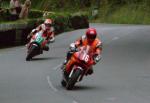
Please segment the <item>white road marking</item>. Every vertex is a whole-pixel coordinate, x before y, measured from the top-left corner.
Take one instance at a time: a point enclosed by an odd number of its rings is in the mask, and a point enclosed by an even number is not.
[[[53,86],[53,85],[50,79],[50,76],[47,76],[47,80],[50,88],[55,92],[59,91]]]
[[[47,80],[50,88],[55,92],[58,92],[58,89],[55,88],[52,83],[50,79],[50,76],[47,76]],[[55,70],[59,69],[62,64],[61,64],[57,65],[57,66],[52,69]],[[74,99],[72,103],[79,103],[76,101]]]
[[[79,103],[77,101],[73,101],[73,103]]]
[[[54,91],[57,92],[58,91],[53,85],[50,79],[50,76],[47,76],[47,80],[50,88]],[[56,70],[59,68],[61,68],[59,67],[63,64],[60,64],[55,67],[51,69]]]
[[[57,65],[57,66],[52,69],[55,70],[56,70],[60,68],[62,64],[61,64]]]
[[[118,40],[119,38],[120,37],[115,37],[111,40]]]
[[[111,98],[108,98],[105,100],[114,101],[118,99],[115,97],[109,97]]]

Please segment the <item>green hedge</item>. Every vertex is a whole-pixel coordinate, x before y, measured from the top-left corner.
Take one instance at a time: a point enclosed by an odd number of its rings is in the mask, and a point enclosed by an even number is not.
[[[40,18],[43,16],[43,11],[33,10],[32,9],[29,13],[29,16],[27,16],[31,19]]]
[[[4,11],[0,13],[0,22],[6,22],[10,21],[10,14],[8,9],[5,9]],[[28,17],[29,19],[42,18],[43,14],[43,12],[42,11],[32,10],[29,12],[29,16]]]
[[[3,10],[5,11],[0,12],[0,23],[3,22],[9,21],[10,13],[9,15],[9,10],[7,9]]]
[[[79,14],[81,15],[74,14],[74,15],[67,13],[51,13],[46,17],[49,18],[50,18],[54,20],[54,26],[55,28],[57,33],[58,33],[74,29],[78,29],[85,28],[89,27],[88,17],[85,15]]]
[[[70,22],[70,14],[66,14],[56,13],[48,13],[50,14],[45,17],[46,18],[50,18],[54,21],[54,25],[56,33],[59,33],[70,30],[72,28]]]
[[[49,14],[45,17],[41,17],[43,16],[43,12],[42,11],[38,11],[32,10],[29,14],[29,19],[21,20],[11,21],[7,21],[6,23],[6,19],[1,17],[1,19],[0,19],[2,22],[0,24],[0,44],[3,45],[16,43],[25,44],[27,41],[26,36],[27,38],[27,36],[33,28],[37,27],[39,24],[43,23],[46,18],[50,18],[54,21],[53,23],[53,27],[54,25],[56,35],[63,32],[75,29],[85,28],[89,27],[88,19],[87,16],[79,14],[78,15],[76,14],[72,15],[68,13],[57,13],[49,12]],[[7,17],[7,15],[5,15],[2,17]],[[18,33],[20,33],[19,36],[20,37],[18,37]],[[6,12],[4,13],[8,14],[8,12]],[[17,38],[20,38],[19,41]]]
[[[89,26],[88,22],[88,18],[86,14],[84,13],[68,14],[70,13],[60,13],[48,12],[47,16],[43,17],[43,13],[44,13],[43,11],[33,10],[32,9],[29,13],[29,19],[24,20],[10,21],[9,20],[9,15],[10,17],[8,10],[5,12],[3,12],[1,17],[0,18],[0,22],[3,22],[7,24],[10,24],[10,27],[9,25],[8,28],[9,30],[9,26],[11,30],[13,28],[18,28],[18,27],[13,25],[11,28],[12,23],[13,24],[17,24],[15,25],[19,24],[20,26],[20,23],[30,27],[35,27],[35,25],[37,25],[43,22],[45,18],[50,18],[54,21],[54,25],[56,32],[56,33],[60,33],[66,31],[74,29],[85,28]]]

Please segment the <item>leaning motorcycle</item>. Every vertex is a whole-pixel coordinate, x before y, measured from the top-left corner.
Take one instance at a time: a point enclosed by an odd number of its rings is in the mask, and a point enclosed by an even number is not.
[[[71,69],[69,70],[71,70],[68,76],[67,77],[63,77],[62,81],[61,82],[61,83],[64,88],[65,86],[67,90],[69,90],[73,89],[74,85],[78,82],[81,81],[84,76],[87,75],[88,70],[90,69],[94,62],[92,56],[93,55],[89,52],[89,48],[91,47],[87,46],[85,47],[81,47],[77,50],[78,51],[74,53],[71,58],[68,62],[73,62],[71,66],[70,65]]]
[[[43,50],[42,49],[46,44],[45,40],[46,42],[46,38],[42,36],[43,32],[41,31],[40,31],[38,32],[31,38],[29,46],[27,47],[28,51],[27,52],[26,61],[32,60],[31,59],[35,56],[41,54],[42,54]]]

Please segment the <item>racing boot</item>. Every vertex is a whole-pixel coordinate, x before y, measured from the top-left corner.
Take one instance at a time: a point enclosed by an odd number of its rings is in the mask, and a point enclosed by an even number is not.
[[[59,68],[62,70],[65,70],[66,64],[67,64],[67,60],[66,60],[61,64],[63,65]]]
[[[63,72],[64,81],[65,79],[66,83],[68,81],[68,77],[69,75],[65,69]]]
[[[87,71],[86,75],[89,75],[93,74],[93,68],[92,67]]]
[[[61,69],[63,70],[66,66],[66,65],[71,57],[73,53],[69,51],[67,54],[65,61],[62,63]]]
[[[42,49],[46,51],[49,51],[49,47],[48,46],[44,46]]]
[[[69,75],[65,70],[65,68],[62,72],[63,77],[61,81],[62,86],[65,87],[66,87],[68,81],[68,77]]]

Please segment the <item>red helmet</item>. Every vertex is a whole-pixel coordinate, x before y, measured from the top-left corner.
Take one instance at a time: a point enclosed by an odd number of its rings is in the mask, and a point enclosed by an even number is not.
[[[52,20],[50,19],[46,19],[44,22],[45,26],[47,27],[51,27],[52,23]]]
[[[95,28],[88,28],[86,32],[86,36],[88,40],[95,40],[95,39],[97,36],[97,32]]]

